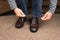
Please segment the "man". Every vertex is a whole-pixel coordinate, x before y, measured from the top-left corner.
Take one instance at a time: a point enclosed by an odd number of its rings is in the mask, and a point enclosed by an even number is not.
[[[49,9],[42,18],[41,15],[42,17],[42,1],[44,0],[32,0],[32,19],[30,25],[30,30],[31,32],[35,32],[39,29],[39,25],[38,18],[41,17],[41,20],[45,21],[46,20],[50,20],[55,11],[57,3],[57,0],[50,0],[50,4]],[[28,0],[16,0],[16,3],[15,0],[8,0],[8,4],[9,3],[11,8],[19,18],[17,22],[16,23],[16,27],[19,28],[23,27],[24,25],[25,20],[26,22],[26,15],[28,15],[28,9],[27,8]]]

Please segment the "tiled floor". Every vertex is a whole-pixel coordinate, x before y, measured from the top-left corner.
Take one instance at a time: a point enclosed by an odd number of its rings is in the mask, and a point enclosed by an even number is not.
[[[14,15],[6,16],[0,16],[0,40],[60,40],[60,14],[55,14],[52,19],[52,20],[44,22],[43,24],[43,22],[40,24],[41,26],[39,30],[37,31],[39,32],[34,33],[30,32],[29,27],[29,25],[27,21],[24,26],[24,27],[20,29],[16,29],[15,26],[15,22],[16,22],[18,18]]]

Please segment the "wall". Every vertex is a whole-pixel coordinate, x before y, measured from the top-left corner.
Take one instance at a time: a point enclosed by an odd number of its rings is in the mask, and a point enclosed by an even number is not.
[[[0,14],[5,12],[9,10],[9,6],[7,2],[7,0],[0,0]]]

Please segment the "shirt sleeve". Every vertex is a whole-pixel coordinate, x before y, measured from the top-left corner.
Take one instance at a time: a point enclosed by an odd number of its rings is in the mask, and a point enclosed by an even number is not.
[[[57,4],[57,1],[59,0],[50,0],[50,3],[48,12],[52,12],[50,13],[54,14]]]
[[[12,11],[14,9],[18,6],[17,5],[15,0],[8,0],[8,2]]]

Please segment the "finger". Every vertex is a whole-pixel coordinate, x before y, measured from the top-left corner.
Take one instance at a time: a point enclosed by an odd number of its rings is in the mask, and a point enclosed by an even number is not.
[[[42,17],[43,21],[47,16],[47,14],[46,14]]]
[[[16,16],[18,17],[25,17],[19,14],[19,15]]]
[[[46,19],[46,20],[50,20],[51,18],[49,15]]]
[[[51,19],[52,15],[49,14],[46,19],[49,20]]]
[[[45,20],[50,20],[51,18],[52,17],[48,15],[44,20],[47,21]]]
[[[21,17],[25,17],[25,15],[21,13],[20,16]]]
[[[18,14],[18,17],[26,17],[24,15]]]
[[[46,20],[47,14],[46,14],[42,17],[41,18],[42,20]]]
[[[26,16],[22,10],[20,10],[21,16],[25,17]]]
[[[16,16],[19,17],[24,17],[21,12],[16,12]]]

